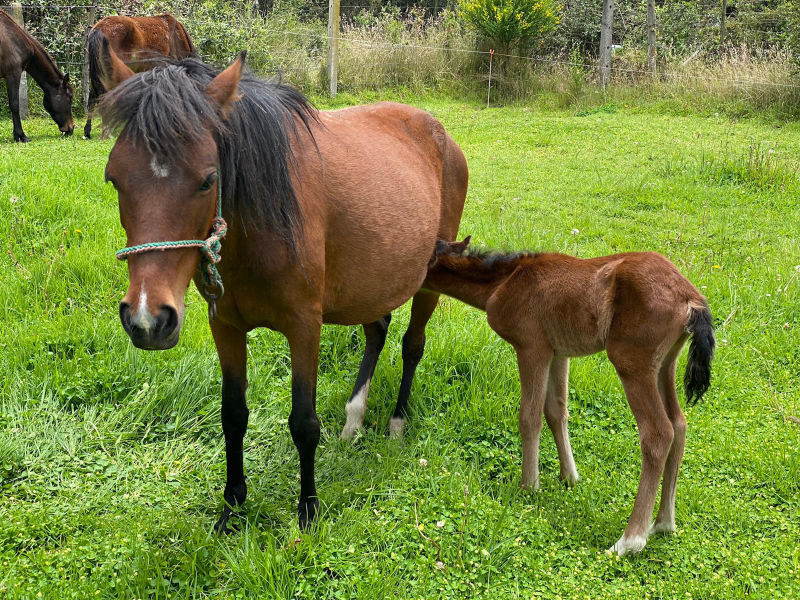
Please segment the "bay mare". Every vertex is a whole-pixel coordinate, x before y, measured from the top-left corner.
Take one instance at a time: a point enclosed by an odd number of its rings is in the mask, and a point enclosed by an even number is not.
[[[686,422],[677,398],[675,383],[676,361],[687,339],[692,336],[684,382],[687,402],[698,401],[709,387],[711,361],[715,344],[710,310],[704,297],[664,256],[651,252],[633,252],[585,260],[561,254],[466,252],[469,238],[459,243],[439,240],[423,288],[451,296],[486,311],[489,325],[516,350],[521,382],[519,422],[523,452],[521,487],[539,488],[538,453],[543,410],[558,450],[561,480],[572,486],[578,479],[567,428],[567,408],[569,357],[589,355],[605,350],[622,382],[628,402],[638,425],[642,458],[642,473],[632,515],[622,537],[610,549],[620,555],[643,550],[649,533],[674,532],[677,476],[685,445]],[[663,478],[660,508],[654,524],[649,526],[661,474]]]
[[[17,142],[30,142],[23,130],[19,111],[19,87],[23,72],[27,72],[44,91],[44,106],[64,135],[71,135],[74,128],[74,121],[72,115],[72,102],[74,91],[69,79],[69,75],[62,72],[41,44],[21,27],[5,12],[0,9],[0,76],[5,78],[9,103],[13,122],[13,139]]]
[[[190,35],[184,26],[171,13],[152,16],[125,16],[115,15],[104,17],[94,25],[87,38],[87,56],[89,63],[89,76],[90,84],[87,120],[84,129],[84,135],[87,139],[91,137],[92,121],[92,112],[99,97],[118,83],[113,78],[113,70],[109,64],[113,56],[108,50],[109,46],[114,54],[135,72],[139,72],[151,69],[166,57],[178,60],[191,56],[196,56],[196,50]]]
[[[121,132],[107,162],[106,177],[118,191],[120,216],[129,247],[172,240],[195,240],[218,236],[224,225],[215,217],[218,187],[228,228],[217,267],[225,290],[204,283],[198,268],[201,253],[195,248],[147,251],[152,245],[133,251],[128,258],[129,288],[120,305],[121,322],[136,347],[164,350],[177,344],[184,315],[184,295],[192,278],[217,313],[210,323],[222,370],[222,419],[227,459],[226,504],[215,528],[226,532],[231,511],[246,499],[242,444],[247,424],[247,331],[265,326],[285,334],[290,348],[292,377],[289,428],[300,459],[299,524],[304,528],[319,510],[313,462],[321,431],[315,405],[321,324],[363,325],[367,346],[347,409],[346,438],[361,426],[370,382],[386,336],[391,311],[413,297],[410,322],[402,342],[403,374],[392,424],[395,433],[402,431],[413,375],[425,347],[425,326],[437,304],[438,294],[420,290],[437,238],[455,239],[465,200],[468,176],[465,156],[437,120],[424,111],[391,102],[318,113],[299,92],[282,84],[262,81],[243,71],[244,54],[222,72],[191,58],[136,75],[119,60],[111,62],[120,84],[101,99],[99,109],[105,123]]]

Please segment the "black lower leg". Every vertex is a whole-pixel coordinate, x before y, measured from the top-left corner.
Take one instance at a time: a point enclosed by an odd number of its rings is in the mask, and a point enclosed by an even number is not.
[[[224,495],[225,505],[222,515],[214,527],[219,532],[228,534],[231,530],[226,523],[235,509],[243,504],[246,498],[247,492],[243,467],[243,440],[247,427],[249,411],[246,405],[246,399],[245,392],[247,384],[239,379],[223,374],[221,418],[225,438],[227,474]]]
[[[393,418],[399,418],[405,420],[407,414],[408,402],[416,369],[424,353],[425,341],[425,336],[424,332],[409,335],[412,332],[407,332],[403,339],[402,351],[403,369],[402,377],[396,406],[393,414]]]
[[[320,436],[320,424],[316,414],[315,405],[316,386],[308,382],[295,377],[292,383],[292,409],[289,419],[289,426],[292,438],[298,451],[300,463],[300,481],[301,487],[298,508],[298,517],[300,529],[306,529],[314,519],[317,513],[319,505],[315,484],[314,466],[315,454]]]
[[[391,313],[375,322],[363,325],[365,336],[365,352],[359,370],[351,399],[356,396],[365,384],[371,380],[375,370],[379,356],[384,346],[387,335],[389,324],[391,320]]]
[[[13,137],[15,142],[30,142],[29,138],[26,136],[22,127],[19,109],[19,88],[21,79],[21,75],[11,75],[6,78],[7,92],[13,125]]]

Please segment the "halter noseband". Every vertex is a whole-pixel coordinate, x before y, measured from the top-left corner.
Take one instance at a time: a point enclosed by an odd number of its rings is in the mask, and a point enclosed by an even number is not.
[[[152,242],[124,248],[116,252],[116,259],[125,261],[129,256],[153,251],[197,247],[202,253],[201,260],[198,268],[201,272],[203,283],[201,294],[208,303],[209,320],[213,320],[216,315],[216,301],[224,295],[224,288],[222,280],[216,265],[220,262],[221,241],[227,234],[227,224],[222,215],[222,190],[220,170],[217,166],[217,205],[209,236],[204,240],[188,240]]]

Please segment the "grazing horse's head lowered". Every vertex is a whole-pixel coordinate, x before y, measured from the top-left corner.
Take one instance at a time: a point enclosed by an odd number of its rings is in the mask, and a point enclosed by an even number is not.
[[[227,136],[240,125],[233,109],[240,96],[239,85],[243,75],[244,52],[230,66],[220,72],[191,58],[136,75],[119,59],[110,61],[119,85],[104,97],[99,109],[107,124],[122,131],[106,165],[106,178],[118,191],[121,223],[126,232],[128,247],[117,255],[128,260],[130,286],[119,307],[122,324],[135,346],[145,349],[167,349],[177,344],[183,319],[185,293],[202,259],[198,244],[175,244],[182,241],[199,242],[208,239],[215,219],[218,199],[259,194],[262,199],[279,196],[283,199],[271,211],[260,207],[290,242],[296,213],[286,163],[273,165],[276,175],[272,190],[248,190],[247,169],[253,167],[246,154],[259,154],[257,149],[232,146]],[[265,137],[259,133],[258,143],[283,145],[289,155],[286,131]],[[304,107],[287,93],[286,114],[277,117],[288,119],[293,109],[301,113]],[[223,291],[219,285],[198,286],[210,302]]]
[[[43,104],[45,108],[64,136],[68,136],[72,134],[74,129],[74,121],[72,113],[72,105],[74,94],[74,89],[70,81],[70,76],[68,73],[63,76],[58,84],[48,87],[44,87]]]

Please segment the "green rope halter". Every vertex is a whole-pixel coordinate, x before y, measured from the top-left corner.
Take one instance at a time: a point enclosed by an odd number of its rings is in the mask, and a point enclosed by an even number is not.
[[[227,224],[222,215],[222,190],[220,170],[217,166],[217,206],[209,237],[204,240],[190,240],[151,242],[124,248],[116,252],[116,259],[125,260],[130,256],[153,251],[197,247],[202,254],[200,263],[198,267],[202,275],[203,285],[200,291],[208,303],[209,315],[209,320],[213,320],[216,315],[216,301],[224,295],[224,287],[217,266],[221,259],[221,242],[227,232]]]

